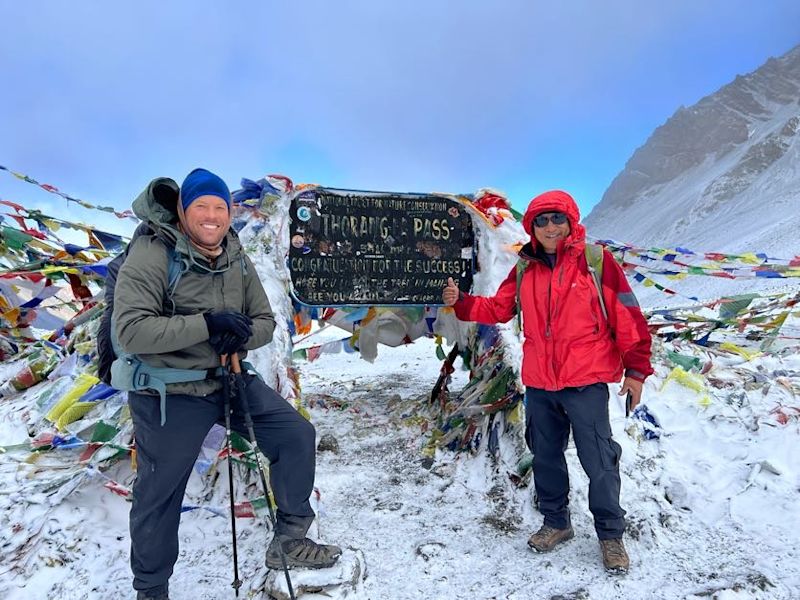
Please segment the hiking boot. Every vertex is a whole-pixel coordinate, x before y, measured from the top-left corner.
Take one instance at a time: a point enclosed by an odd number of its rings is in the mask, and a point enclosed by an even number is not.
[[[568,541],[574,537],[574,529],[570,526],[565,529],[557,529],[548,525],[543,525],[540,529],[529,538],[528,543],[529,547],[535,551],[542,553],[551,551],[559,544]]]
[[[168,590],[165,586],[160,586],[160,587],[143,590],[138,591],[137,596],[137,600],[169,600]]]
[[[308,538],[300,539],[286,539],[282,540],[282,546],[288,568],[305,568],[314,569],[327,568],[333,566],[341,555],[341,550],[338,546],[319,544]],[[281,558],[278,536],[275,536],[267,549],[265,565],[271,569],[283,569]]]
[[[627,573],[629,568],[629,558],[621,538],[616,539],[600,540],[600,544],[602,553],[603,563],[606,570],[612,573],[623,574]]]

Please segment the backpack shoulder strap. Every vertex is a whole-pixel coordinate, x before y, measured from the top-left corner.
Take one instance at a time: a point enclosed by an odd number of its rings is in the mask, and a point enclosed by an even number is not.
[[[168,265],[168,275],[167,288],[165,297],[171,299],[183,274],[188,270],[187,266],[183,260],[180,257],[173,246],[169,245],[167,247]]]
[[[605,319],[609,319],[604,299],[602,287],[602,277],[603,269],[604,249],[602,245],[598,244],[593,244],[587,243],[585,246],[585,255],[588,269],[597,290],[601,310]]]
[[[593,268],[593,272],[597,272],[601,277],[602,275],[604,254],[604,247],[599,244],[587,244],[585,246],[585,252],[588,265]]]
[[[171,311],[174,316],[176,308],[173,297],[181,278],[184,273],[189,270],[189,265],[187,260],[181,258],[173,245],[167,245],[168,273],[167,288],[165,294],[165,299],[171,306]]]

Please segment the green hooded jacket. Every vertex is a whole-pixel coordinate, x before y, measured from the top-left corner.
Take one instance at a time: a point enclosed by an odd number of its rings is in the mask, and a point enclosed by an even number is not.
[[[272,340],[275,321],[268,298],[251,261],[246,255],[235,232],[231,229],[223,241],[224,251],[213,265],[192,247],[187,237],[178,230],[177,205],[180,187],[171,179],[159,178],[152,181],[133,203],[133,210],[137,217],[150,224],[156,234],[137,237],[117,277],[114,299],[113,328],[124,352],[138,355],[142,361],[153,366],[183,369],[211,369],[220,366],[220,359],[209,343],[209,332],[202,313],[227,309],[239,311],[253,318],[252,335],[245,345],[247,351],[263,346]],[[220,389],[221,380],[212,378],[201,381],[169,384],[166,392],[203,396]],[[170,303],[166,296],[170,256],[167,246],[174,246],[177,256],[189,260],[190,268],[181,276]],[[247,352],[240,352],[241,360]]]

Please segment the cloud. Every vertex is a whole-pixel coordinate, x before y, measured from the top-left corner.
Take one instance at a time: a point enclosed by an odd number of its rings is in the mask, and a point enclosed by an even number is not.
[[[680,104],[689,104],[796,43],[800,9],[792,2],[776,2],[756,7],[746,2],[668,3],[609,2],[602,4],[516,1],[482,2],[312,2],[295,3],[249,2],[224,5],[210,1],[159,3],[150,0],[122,6],[94,0],[75,4],[44,2],[35,9],[17,2],[5,7],[0,32],[0,71],[7,82],[0,97],[0,164],[41,174],[99,202],[123,207],[156,175],[181,176],[201,164],[220,172],[234,188],[239,178],[281,171],[296,180],[359,188],[468,191],[488,185],[534,193],[543,172],[559,175],[598,197],[630,155]]]

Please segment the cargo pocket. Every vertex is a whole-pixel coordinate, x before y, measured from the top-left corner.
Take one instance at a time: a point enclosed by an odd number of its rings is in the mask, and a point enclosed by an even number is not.
[[[613,440],[609,423],[595,423],[595,430],[598,450],[604,470],[618,470],[619,462],[621,455],[621,446]]]

